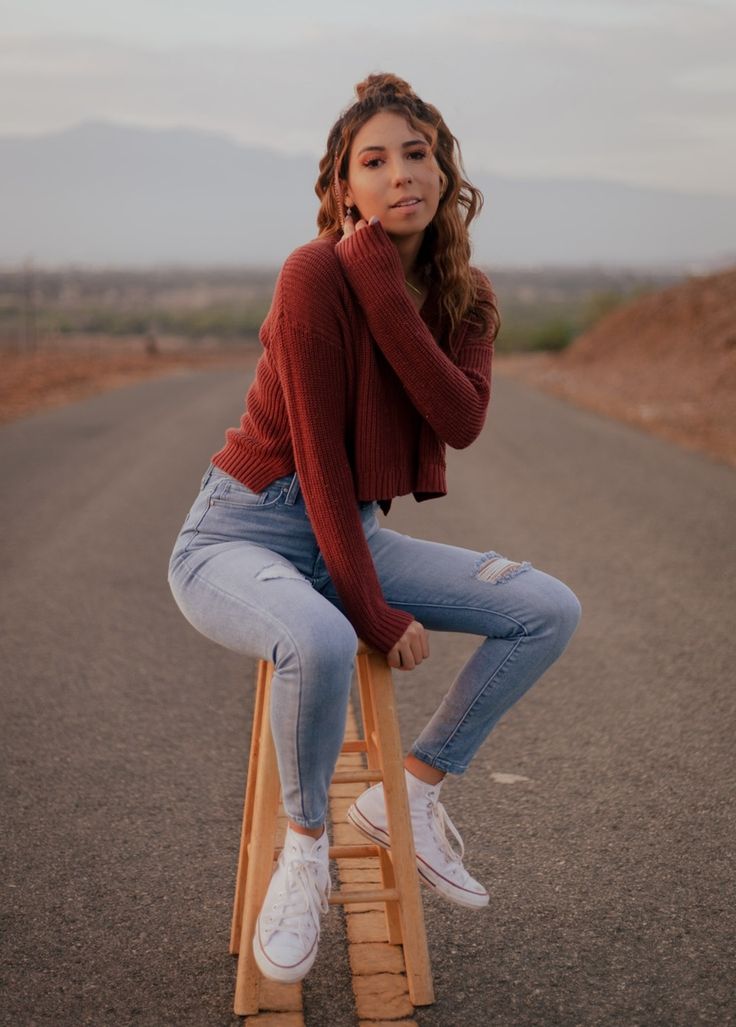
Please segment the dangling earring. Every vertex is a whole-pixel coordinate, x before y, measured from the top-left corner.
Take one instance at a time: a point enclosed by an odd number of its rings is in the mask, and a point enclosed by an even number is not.
[[[348,217],[352,218],[353,216],[352,211],[352,207],[348,204],[345,209],[345,221]]]
[[[344,202],[342,196],[342,191],[339,182],[339,170],[337,164],[334,169],[333,184],[333,188],[337,205],[338,213],[343,229],[345,221],[348,216],[352,216],[351,207],[347,206],[344,216],[342,212],[344,206]]]

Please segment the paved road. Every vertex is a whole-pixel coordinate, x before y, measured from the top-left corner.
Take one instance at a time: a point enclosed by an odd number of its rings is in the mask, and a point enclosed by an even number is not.
[[[416,1012],[420,1027],[733,1024],[733,986],[734,598],[733,524],[736,477],[733,470],[499,377],[486,430],[473,448],[450,455],[450,496],[417,506],[411,497],[396,501],[386,524],[398,530],[525,559],[565,580],[581,598],[583,621],[567,653],[499,724],[464,777],[448,777],[442,798],[465,840],[467,866],[492,890],[492,905],[481,914],[453,907],[424,891],[437,1002]],[[210,455],[239,414],[245,385],[240,375],[219,371],[181,374],[132,386],[7,425],[0,431],[2,555],[3,939],[2,1024],[23,1025],[223,1025],[241,1022],[230,1014],[234,967],[226,948],[250,723],[253,668],[190,629],[172,602],[165,579],[169,549]],[[307,1024],[334,1027],[355,1024],[339,909],[332,909],[315,969],[304,982]],[[418,731],[479,639],[446,633],[433,635],[432,658],[399,680],[405,745]]]

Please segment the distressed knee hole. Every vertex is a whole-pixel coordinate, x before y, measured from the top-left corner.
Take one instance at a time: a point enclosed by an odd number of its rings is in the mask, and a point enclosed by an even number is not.
[[[260,569],[256,575],[256,580],[265,580],[277,578],[284,578],[301,580],[305,581],[307,580],[294,566],[281,563],[273,563]]]
[[[481,555],[474,566],[473,573],[476,578],[494,584],[506,581],[520,573],[531,568],[529,561],[518,562],[509,559],[493,551]]]

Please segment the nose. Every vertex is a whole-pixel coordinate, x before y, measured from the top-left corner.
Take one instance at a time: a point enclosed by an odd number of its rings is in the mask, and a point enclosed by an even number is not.
[[[412,178],[411,172],[404,167],[400,166],[394,174],[394,181],[397,183],[410,182]]]

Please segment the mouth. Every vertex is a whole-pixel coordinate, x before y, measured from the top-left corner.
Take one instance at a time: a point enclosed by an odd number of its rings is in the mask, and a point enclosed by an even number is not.
[[[399,203],[392,205],[391,209],[414,209],[420,205],[423,201],[418,198],[413,198],[413,199],[404,201],[400,201]]]

